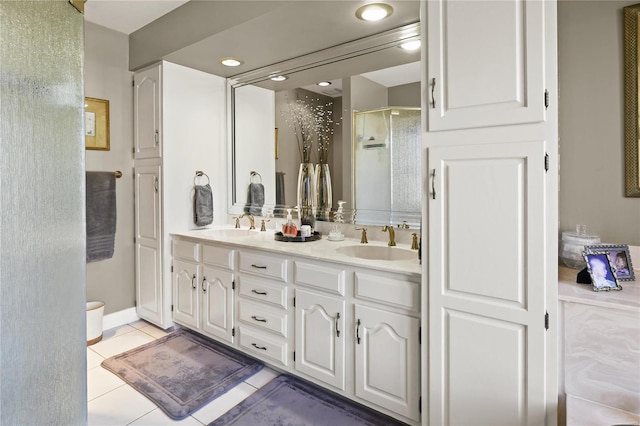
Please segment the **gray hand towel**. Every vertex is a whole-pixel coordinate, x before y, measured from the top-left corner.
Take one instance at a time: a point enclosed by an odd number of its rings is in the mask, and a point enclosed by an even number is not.
[[[194,221],[197,226],[203,226],[211,224],[213,221],[213,196],[211,188],[209,184],[204,185],[195,185],[194,208]]]
[[[112,258],[114,251],[114,243],[116,227],[116,210],[115,173],[111,172],[86,172],[86,262],[92,262]]]
[[[245,211],[253,215],[261,215],[265,197],[264,192],[264,187],[262,183],[250,183],[248,189],[247,200],[247,204],[245,207]]]

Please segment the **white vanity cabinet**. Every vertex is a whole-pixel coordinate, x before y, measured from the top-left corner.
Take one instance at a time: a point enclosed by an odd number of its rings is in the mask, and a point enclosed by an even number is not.
[[[420,287],[416,256],[413,272],[372,269],[366,266],[290,253],[288,243],[279,243],[264,250],[239,242],[217,242],[193,236],[196,232],[175,235],[173,240],[174,294],[174,321],[227,344],[261,360],[277,369],[303,378],[409,424],[416,425],[420,423]],[[218,330],[230,331],[232,339],[219,334]],[[225,282],[231,282],[231,291]]]
[[[237,288],[239,296],[237,301],[238,321],[238,340],[240,347],[255,356],[275,365],[280,368],[289,366],[292,358],[291,342],[292,312],[290,308],[288,281],[289,273],[289,261],[281,257],[247,250],[240,250],[239,255]]]
[[[172,308],[174,321],[180,324],[226,342],[233,343],[234,299],[233,291],[234,283],[234,250],[212,246],[189,241],[173,240],[173,251],[172,273],[173,281],[173,301]]]

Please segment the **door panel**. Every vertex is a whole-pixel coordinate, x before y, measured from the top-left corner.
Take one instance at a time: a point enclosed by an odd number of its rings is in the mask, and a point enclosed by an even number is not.
[[[544,22],[542,18],[546,2],[534,0],[468,1],[448,0],[427,1],[428,62],[429,72],[427,78],[430,96],[428,108],[429,131],[459,129],[544,121],[545,116],[544,101]]]
[[[355,394],[360,397],[414,420],[419,420],[420,416],[418,408],[420,383],[419,350],[418,342],[419,319],[359,305],[355,305],[356,331]]]
[[[161,156],[161,130],[160,126],[161,114],[161,67],[157,66],[147,70],[136,73],[134,77],[134,149],[135,159],[150,158],[157,158]]]
[[[429,220],[430,224],[429,281],[429,322],[431,351],[429,359],[432,373],[430,396],[431,421],[438,424],[544,424],[545,334],[545,143],[541,141],[429,148],[429,163],[436,195],[430,194]]]
[[[215,268],[204,266],[199,292],[201,290],[204,303],[202,307],[202,327],[204,331],[214,336],[229,342],[233,343],[234,339],[232,335],[233,321],[233,292],[232,285],[234,277],[233,273]]]
[[[341,390],[345,390],[345,347],[344,342],[345,336],[344,329],[345,303],[343,299],[319,294],[297,289],[296,294],[296,362],[295,366],[297,370],[323,381]]]
[[[192,263],[174,260],[173,265],[173,316],[174,320],[188,326],[199,329],[199,293],[198,284],[200,275],[198,269],[198,265]]]

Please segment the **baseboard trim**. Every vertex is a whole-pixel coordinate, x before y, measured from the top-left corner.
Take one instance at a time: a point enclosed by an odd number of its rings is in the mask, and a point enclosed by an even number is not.
[[[139,320],[135,307],[131,307],[120,311],[105,315],[103,319],[103,330],[109,330],[109,329],[128,324]]]

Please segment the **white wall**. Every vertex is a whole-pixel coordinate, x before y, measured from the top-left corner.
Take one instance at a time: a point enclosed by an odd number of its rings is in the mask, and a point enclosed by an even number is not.
[[[123,176],[116,180],[116,193],[117,215],[114,255],[111,259],[87,263],[87,300],[100,300],[105,302],[105,313],[116,312],[134,306],[135,294],[135,274],[133,180],[133,162],[132,158],[133,136],[133,108],[132,73],[128,69],[129,44],[127,35],[106,28],[86,21],[85,26],[85,96],[109,100],[110,114],[110,151],[86,150],[86,171],[122,171]]]
[[[640,245],[640,198],[624,198],[624,153],[623,42],[622,8],[638,1],[573,1],[563,0],[558,2],[559,81],[560,185],[559,213],[560,231],[575,230],[575,224],[586,224],[589,231],[600,235],[603,242]]]

